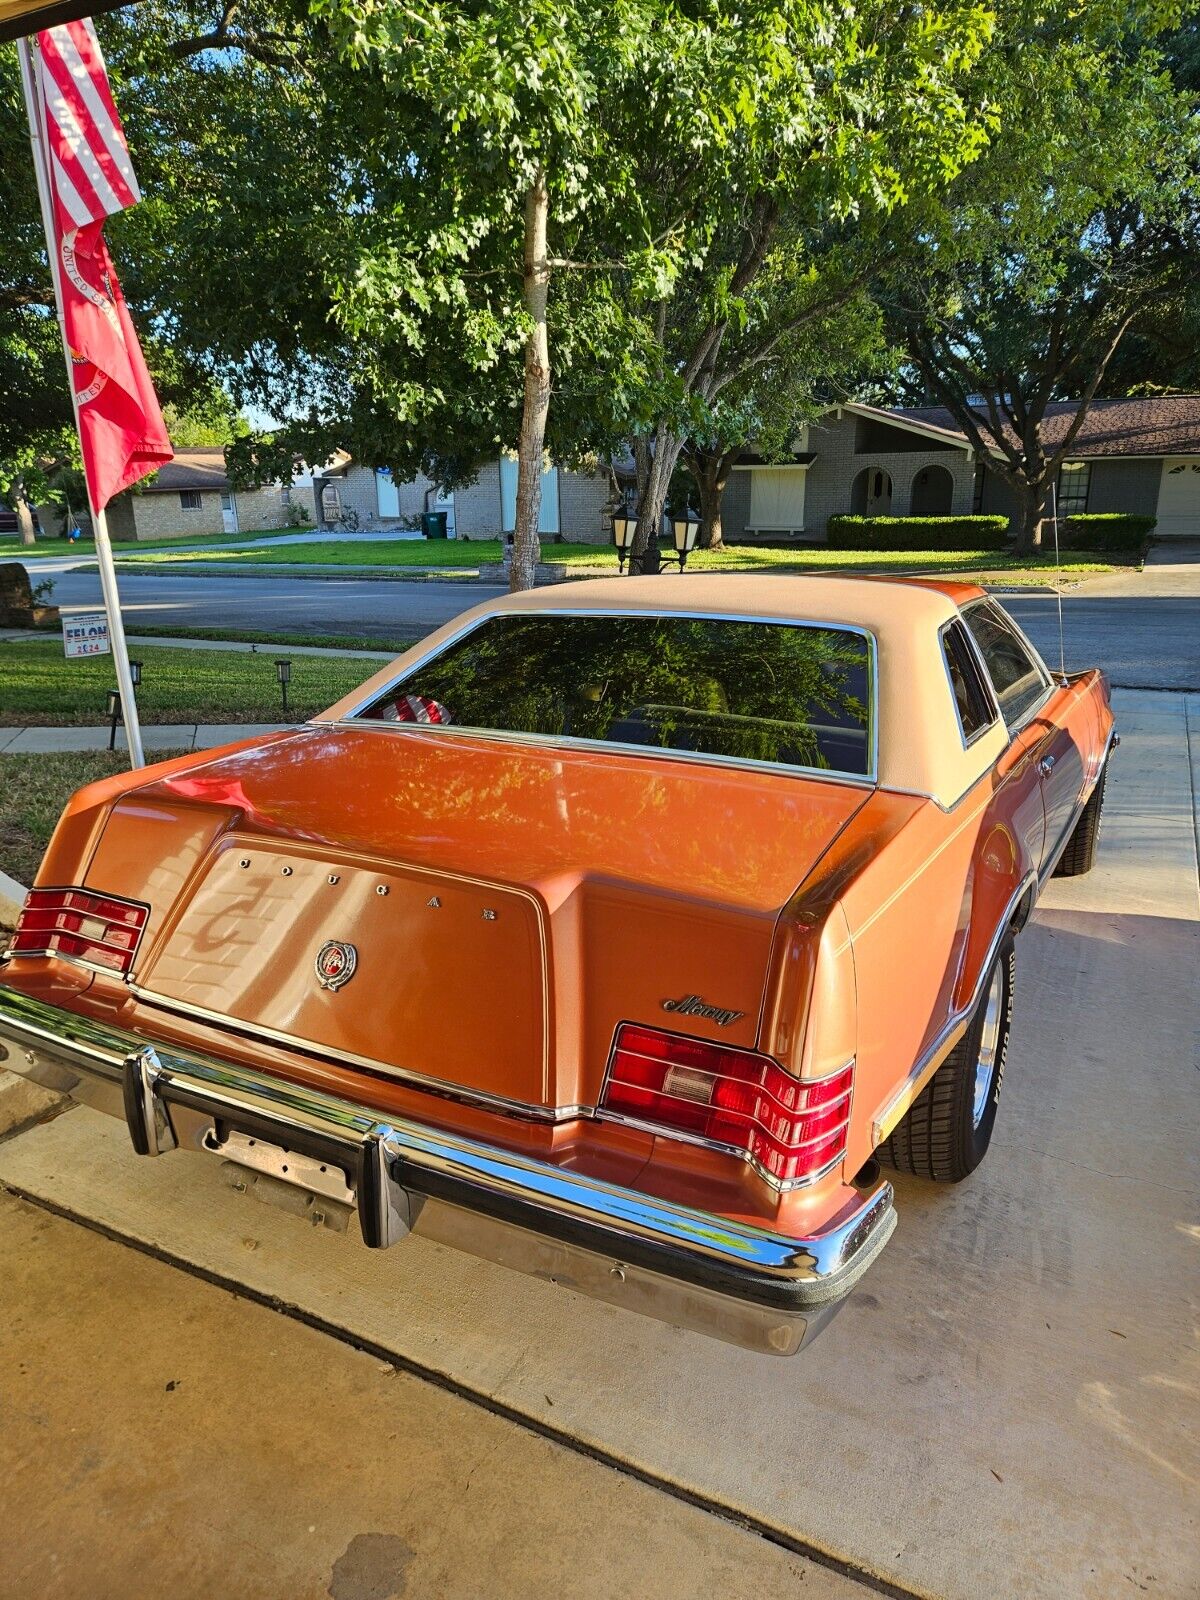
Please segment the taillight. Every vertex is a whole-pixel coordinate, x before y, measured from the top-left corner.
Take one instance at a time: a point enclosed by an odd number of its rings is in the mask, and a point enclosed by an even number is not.
[[[712,1145],[750,1159],[766,1177],[783,1187],[811,1181],[835,1164],[845,1153],[853,1080],[853,1062],[820,1080],[804,1081],[789,1075],[772,1059],[752,1052],[624,1023],[618,1028],[601,1108],[666,1132]]]
[[[84,961],[125,976],[131,970],[137,946],[148,917],[148,906],[73,887],[30,890],[8,949],[9,956],[53,956]]]

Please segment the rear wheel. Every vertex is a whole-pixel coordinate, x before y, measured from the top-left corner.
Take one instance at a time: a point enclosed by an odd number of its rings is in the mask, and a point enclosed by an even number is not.
[[[1015,984],[1015,948],[1012,933],[1006,938],[988,974],[978,1005],[965,1033],[877,1154],[903,1172],[945,1182],[961,1182],[979,1165],[989,1145],[995,1121],[1009,1039]]]
[[[1075,876],[1087,873],[1093,866],[1098,842],[1107,772],[1106,765],[1081,813],[1053,876]]]

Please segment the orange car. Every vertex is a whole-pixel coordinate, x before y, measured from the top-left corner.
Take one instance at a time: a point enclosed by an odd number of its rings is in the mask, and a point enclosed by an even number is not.
[[[878,1159],[932,1179],[959,1181],[983,1159],[997,1114],[1014,992],[1014,940],[1051,872],[1086,872],[1094,852],[1114,720],[1100,672],[1054,678],[1001,606],[974,587],[900,580],[680,576],[584,583],[485,603],[433,635],[308,726],[94,784],[74,795],[59,824],[8,950],[0,996],[0,1055],[15,1069],[124,1117],[138,1152],[210,1151],[234,1185],[338,1228],[355,1212],[366,1244],[387,1246],[413,1230],[605,1300],[765,1352],[791,1353],[821,1326],[887,1242],[896,1214]]]

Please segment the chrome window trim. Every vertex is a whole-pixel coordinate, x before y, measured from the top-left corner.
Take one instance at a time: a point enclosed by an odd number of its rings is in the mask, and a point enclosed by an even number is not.
[[[1005,725],[1010,735],[1010,743],[1033,719],[1045,706],[1055,691],[1057,686],[1039,653],[1014,618],[988,594],[960,607],[960,613],[965,623],[968,615],[975,610],[989,608],[999,612],[1004,621],[1014,632],[1029,654],[1035,668],[1042,677],[1044,685],[1042,694],[1011,724],[1004,718]],[[968,624],[967,630],[985,673],[985,678],[999,707],[999,695],[981,650]]]
[[[942,662],[964,751],[969,750],[979,739],[992,730],[1001,717],[993,685],[972,637],[960,615],[949,619],[939,627],[938,636]],[[949,634],[956,626],[960,627],[974,662],[990,718],[968,736],[962,721],[950,669],[947,645]]]
[[[337,719],[333,725],[380,728],[392,732],[415,732],[490,738],[505,742],[624,752],[645,756],[711,764],[751,771],[762,771],[877,787],[879,779],[879,649],[874,630],[859,624],[721,611],[674,610],[658,613],[624,607],[550,607],[516,606],[488,612],[463,624],[435,646],[430,647]],[[868,691],[868,770],[861,774],[698,752],[680,751],[618,741],[430,724],[390,723],[364,719],[364,712],[429,662],[490,621],[507,616],[565,617],[674,617],[690,620],[753,623],[855,634],[866,641],[868,653],[867,687]]]

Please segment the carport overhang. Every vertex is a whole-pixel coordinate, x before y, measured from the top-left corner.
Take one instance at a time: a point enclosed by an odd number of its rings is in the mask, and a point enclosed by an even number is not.
[[[126,0],[90,0],[83,5],[76,0],[57,0],[48,4],[41,0],[0,0],[0,42],[12,40],[73,20],[115,9]]]

